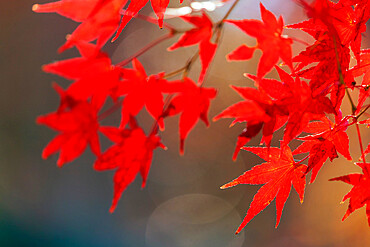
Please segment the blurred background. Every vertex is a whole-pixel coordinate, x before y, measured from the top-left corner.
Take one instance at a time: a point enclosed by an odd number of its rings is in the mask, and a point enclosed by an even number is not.
[[[251,221],[239,235],[233,235],[245,214],[254,195],[260,186],[239,186],[225,190],[218,188],[262,161],[256,155],[242,151],[235,163],[231,159],[237,136],[244,127],[239,125],[229,128],[230,120],[213,121],[209,129],[199,122],[186,140],[185,155],[180,157],[178,153],[178,117],[171,118],[166,121],[166,131],[162,134],[164,142],[169,149],[155,151],[147,186],[141,190],[141,178],[137,177],[135,181],[124,193],[114,214],[108,213],[113,193],[113,171],[100,173],[93,170],[94,157],[88,149],[81,157],[59,169],[56,165],[57,155],[45,161],[41,159],[41,150],[56,135],[52,130],[35,124],[35,118],[39,115],[54,111],[60,100],[50,85],[53,80],[66,87],[70,84],[61,78],[41,72],[41,65],[79,55],[73,48],[62,54],[57,54],[57,48],[64,43],[66,34],[71,33],[78,24],[55,14],[35,14],[31,10],[33,4],[50,2],[46,0],[22,1],[1,1],[0,30],[0,80],[0,246],[72,246],[183,247],[320,246],[370,246],[370,234],[364,207],[356,211],[346,221],[340,222],[349,203],[340,204],[342,197],[350,190],[351,186],[338,182],[327,182],[330,178],[361,170],[341,157],[323,167],[314,183],[306,187],[305,201],[301,206],[296,192],[292,191],[285,207],[280,225],[275,230],[276,211],[274,202]],[[252,86],[253,82],[242,76],[245,72],[255,74],[260,54],[259,50],[250,61],[228,63],[224,56],[243,43],[253,46],[256,41],[234,27],[227,25],[220,45],[206,79],[205,86],[218,88],[218,97],[211,103],[210,119],[227,107],[241,99],[228,85]],[[117,63],[128,57],[143,46],[166,32],[155,25],[134,19],[126,28],[117,42],[107,44],[103,50],[112,56],[113,63]],[[166,48],[176,41],[176,37],[157,46],[139,58],[149,74],[179,69],[197,50],[196,46],[167,53]],[[304,20],[304,11],[289,0],[264,0],[263,4],[276,15],[283,15],[286,25]],[[232,19],[254,18],[260,20],[259,1],[242,0],[231,14]],[[355,131],[350,128],[352,156],[356,162],[360,154]],[[232,4],[228,3],[209,13],[214,21],[220,20]],[[144,113],[138,116],[141,125],[148,131],[153,120]],[[200,66],[198,61],[189,75],[195,80],[199,77]],[[105,120],[104,124],[117,124],[119,117],[118,113]],[[187,28],[192,27],[179,20],[167,20],[175,26]],[[294,30],[294,35],[309,42],[313,41],[306,35]],[[369,47],[369,31],[364,36],[364,47]],[[294,46],[294,54],[305,47],[297,42]],[[370,137],[364,128],[363,140],[368,144]],[[149,4],[141,13],[151,15],[151,8]],[[257,136],[249,145],[258,145],[261,136]],[[170,7],[176,8],[180,5],[177,0],[170,2]],[[277,145],[281,130],[275,137],[273,145]],[[104,148],[108,147],[108,141],[103,142]],[[183,6],[188,6],[190,2],[185,0]],[[267,77],[274,77],[276,73],[272,72]]]

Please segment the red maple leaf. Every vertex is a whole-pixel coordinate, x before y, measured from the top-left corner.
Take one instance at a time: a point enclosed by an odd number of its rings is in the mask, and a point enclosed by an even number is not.
[[[349,47],[350,46],[356,57],[358,59],[361,46],[361,33],[366,32],[366,23],[370,17],[370,8],[364,4],[358,4],[352,8],[353,4],[345,3],[345,1],[339,1],[337,4],[327,0],[316,0],[309,5],[304,0],[299,0],[299,1],[307,11],[308,16],[312,18],[308,22],[305,21],[306,24],[304,28],[306,32],[312,33],[312,32],[317,34],[317,31],[329,31],[331,38],[339,39],[342,45]]]
[[[363,49],[365,50],[361,50],[360,56],[360,60],[358,64],[358,65],[351,69],[351,72],[354,77],[358,77],[362,75],[363,75],[361,86],[359,89],[359,96],[356,113],[360,112],[364,103],[370,96],[370,49]]]
[[[33,4],[32,10],[38,13],[46,13],[55,12],[61,15],[78,22],[82,22],[86,20],[97,4],[100,0],[63,0],[44,4]]]
[[[212,119],[216,121],[221,118],[235,118],[231,125],[233,125],[238,122],[247,122],[246,127],[238,138],[236,147],[233,156],[233,160],[235,160],[239,152],[241,147],[245,145],[252,138],[258,134],[261,129],[263,129],[263,136],[261,143],[265,142],[268,147],[270,146],[273,132],[283,126],[286,122],[288,113],[285,109],[287,101],[286,98],[292,97],[288,87],[278,80],[266,79],[259,80],[255,76],[247,74],[248,77],[256,81],[259,89],[257,89],[246,87],[238,87],[232,86],[232,88],[240,94],[245,100],[237,103],[229,107]]]
[[[195,125],[200,118],[208,127],[209,125],[208,116],[208,112],[210,104],[211,99],[215,98],[217,91],[213,88],[206,88],[199,86],[189,78],[184,78],[183,81],[177,82],[173,82],[181,91],[171,100],[167,109],[163,114],[163,117],[172,116],[181,113],[179,123],[180,145],[180,154],[184,154],[184,143],[187,136],[191,130]]]
[[[115,144],[98,157],[98,158],[94,164],[94,169],[101,171],[113,169],[117,169],[114,176],[114,196],[110,210],[111,214],[115,209],[120,198],[123,192],[127,187],[135,178],[138,173],[140,173],[143,180],[142,187],[145,186],[147,177],[152,160],[153,150],[159,147],[166,148],[160,141],[159,135],[151,134],[147,137],[143,130],[137,125],[135,120],[131,118],[129,123],[130,127],[125,129],[121,129],[113,127],[101,127],[100,129],[109,139],[115,143]]]
[[[350,59],[350,50],[346,47],[336,43],[328,35],[324,35],[312,45],[307,47],[306,50],[301,52],[300,54],[293,58],[293,62],[297,62],[296,71],[296,75],[302,78],[309,79],[309,83],[311,90],[314,95],[319,94],[327,94],[330,90],[332,104],[338,111],[345,93],[345,86],[352,87],[353,78],[352,74],[348,71]],[[343,80],[346,85],[342,85],[340,81],[340,75],[339,70],[340,70],[343,78]],[[309,65],[311,67],[304,68]],[[339,64],[340,69],[338,67]]]
[[[128,122],[131,116],[136,116],[144,106],[148,112],[154,119],[158,121],[159,126],[163,129],[164,125],[162,115],[164,105],[162,93],[174,92],[176,89],[180,90],[181,86],[177,88],[171,85],[166,80],[162,78],[164,74],[152,75],[148,77],[142,64],[136,59],[132,60],[133,69],[124,69],[124,79],[120,84],[117,93],[118,96],[125,95],[121,115],[121,127],[123,128]]]
[[[115,41],[118,37],[122,31],[131,19],[146,5],[149,0],[131,0],[129,5],[125,11],[123,16],[121,20],[121,22],[116,34],[112,41]],[[163,24],[164,13],[169,3],[169,0],[150,0],[151,2],[152,8],[157,16],[158,18],[158,23],[160,28],[162,28]]]
[[[333,24],[336,29],[342,44],[348,46],[350,45],[352,50],[354,53],[358,62],[361,47],[362,37],[362,33],[366,31],[366,23],[370,17],[370,7],[365,5],[347,6],[343,6],[340,1],[334,6],[336,7],[332,14],[333,16]]]
[[[348,208],[345,214],[342,219],[343,222],[351,213],[360,208],[366,205],[366,214],[368,219],[368,223],[370,227],[370,178],[369,173],[370,163],[355,163],[363,169],[364,174],[351,174],[343,176],[330,179],[330,181],[342,181],[349,184],[354,186],[349,193],[346,194],[342,200],[343,202],[349,198],[349,203]]]
[[[199,55],[201,60],[202,66],[202,70],[199,77],[199,83],[201,83],[204,79],[205,74],[214,55],[216,51],[217,45],[211,42],[210,40],[213,34],[212,30],[213,28],[213,23],[205,12],[202,12],[202,16],[180,16],[183,20],[192,24],[196,26],[196,28],[191,29],[183,34],[175,44],[168,48],[169,51],[172,51],[181,47],[185,47],[194,45],[199,43]]]
[[[281,15],[278,20],[276,18],[270,11],[266,10],[264,6],[260,3],[262,21],[250,19],[240,20],[225,20],[225,22],[231,23],[237,26],[247,34],[257,39],[257,47],[249,47],[243,44],[227,56],[229,60],[246,60],[251,58],[255,49],[261,49],[263,53],[258,66],[257,75],[260,79],[269,72],[278,61],[280,57],[286,65],[288,65],[293,72],[292,57],[292,51],[291,49],[292,39],[288,38],[282,34],[284,23]]]
[[[305,174],[306,166],[295,162],[289,146],[285,146],[281,149],[279,148],[243,147],[242,149],[249,151],[257,155],[268,162],[253,167],[252,169],[247,171],[232,181],[222,186],[221,189],[225,189],[240,184],[264,184],[258,191],[254,197],[252,202],[243,221],[236,231],[236,234],[240,232],[250,221],[253,218],[263,210],[276,198],[277,221],[275,226],[276,228],[279,224],[282,212],[285,203],[290,193],[292,184],[299,196],[301,201],[303,203],[305,184]]]
[[[61,96],[61,103],[59,109],[55,112],[43,116],[39,116],[36,121],[39,124],[43,124],[59,132],[60,132],[43,150],[42,157],[45,159],[60,150],[60,153],[57,165],[61,167],[66,163],[73,160],[83,153],[88,143],[94,154],[100,155],[100,147],[98,133],[99,124],[97,120],[97,113],[100,109],[95,104],[84,101],[75,101],[70,97],[56,84],[54,84],[56,90]]]
[[[316,133],[313,135],[311,135],[300,138],[299,139],[304,141],[298,148],[293,151],[294,156],[296,154],[310,152],[309,156],[308,167],[306,173],[312,170],[312,174],[311,178],[310,183],[314,182],[315,179],[319,171],[328,157],[332,161],[333,159],[338,157],[337,151],[343,155],[347,160],[352,160],[351,156],[349,152],[349,139],[346,130],[349,124],[347,119],[339,119],[334,123],[330,121],[327,117],[324,117],[319,120],[321,121],[310,122],[304,130],[304,132],[311,133]]]
[[[96,46],[92,44],[83,42],[80,42],[76,45],[79,51],[82,56],[80,57],[59,61],[49,64],[43,66],[43,70],[49,73],[53,73],[63,77],[74,81],[67,90],[67,94],[78,100],[85,100],[94,95],[97,101],[99,97],[100,103],[103,103],[108,95],[115,97],[114,93],[118,86],[118,84],[123,73],[123,69],[112,65],[111,60],[108,55],[98,50]]]
[[[315,119],[319,119],[327,113],[335,113],[335,110],[331,102],[325,95],[325,91],[318,94],[313,92],[306,82],[302,81],[299,77],[294,78],[278,67],[276,67],[279,74],[281,80],[289,86],[292,95],[286,105],[288,109],[289,113],[289,117],[284,133],[284,142],[287,144],[293,139],[300,134],[310,121]]]
[[[89,42],[97,39],[97,47],[101,48],[115,32],[119,24],[120,18],[120,11],[128,1],[126,0],[61,0],[61,1],[45,4],[35,4],[33,7],[33,11],[38,12],[56,12],[78,22],[82,22],[72,34],[68,38],[66,42],[59,50],[59,53],[74,46],[76,42],[83,41]]]
[[[350,52],[349,45],[359,61],[361,34],[364,30],[364,26],[363,19],[365,18],[364,9],[360,10],[358,6],[354,9],[350,6],[343,5],[341,1],[336,4],[326,0],[318,0],[309,5],[304,1],[300,0],[307,11],[310,19],[300,23],[287,26],[291,28],[301,29],[314,37],[316,41],[313,45],[309,46],[297,56],[293,58],[293,62],[299,62],[296,68],[296,74],[302,77],[310,80],[310,87],[314,93],[319,93],[330,89],[332,103],[336,110],[339,109],[345,94],[345,86],[352,88],[353,76],[348,71],[350,59]],[[302,69],[308,65],[313,65],[306,69]]]

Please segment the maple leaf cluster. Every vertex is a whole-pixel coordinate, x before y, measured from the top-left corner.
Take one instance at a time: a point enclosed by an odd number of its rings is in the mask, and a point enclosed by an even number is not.
[[[203,65],[198,84],[185,76],[182,80],[168,81],[164,72],[149,76],[137,58],[132,59],[132,68],[126,68],[120,64],[112,64],[110,57],[100,49],[116,33],[115,39],[129,21],[148,1],[131,1],[121,18],[122,9],[128,0],[63,0],[61,1],[33,6],[34,12],[54,12],[81,23],[72,34],[68,36],[66,43],[60,47],[59,52],[76,46],[81,56],[44,65],[43,70],[60,76],[72,81],[68,88],[64,90],[55,82],[54,87],[60,96],[60,105],[56,111],[37,118],[37,123],[46,125],[59,133],[45,148],[41,157],[46,158],[59,151],[58,166],[62,166],[80,156],[88,145],[97,158],[94,164],[94,169],[100,171],[115,169],[114,182],[114,197],[110,211],[113,212],[123,192],[139,172],[145,185],[154,150],[159,147],[166,148],[161,142],[158,129],[164,130],[164,118],[179,115],[180,154],[184,153],[185,139],[200,118],[208,126],[208,111],[211,100],[215,98],[217,91],[213,88],[202,87],[203,79],[217,46],[210,41],[213,34],[213,23],[205,13],[200,16],[181,16],[183,20],[192,23],[195,27],[185,32],[176,43],[171,46],[168,50],[199,44],[200,56]],[[144,107],[155,123],[147,135],[139,125],[135,117]],[[121,120],[119,126],[102,126],[100,122],[116,108],[121,108]],[[152,1],[152,6],[158,17],[159,26],[163,26],[163,13],[169,1]],[[105,152],[101,152],[99,132],[115,143],[109,148]],[[108,98],[116,104],[112,108],[102,112]],[[172,37],[176,31],[171,29],[167,37]],[[164,95],[170,95],[165,101]]]
[[[350,199],[349,206],[343,220],[355,210],[366,205],[366,213],[370,223],[370,164],[364,158],[370,151],[370,144],[364,150],[358,125],[370,125],[370,118],[360,121],[360,117],[369,116],[366,101],[370,96],[370,49],[361,49],[362,35],[366,30],[366,23],[370,18],[370,3],[366,0],[341,0],[336,3],[326,0],[316,0],[311,3],[301,0],[295,0],[306,11],[308,19],[296,24],[285,26],[282,17],[277,18],[260,3],[261,20],[250,19],[236,20],[227,19],[239,0],[235,0],[223,19],[215,24],[205,12],[178,17],[194,26],[188,30],[180,31],[163,21],[169,0],[151,0],[152,7],[158,18],[158,25],[169,32],[149,47],[181,33],[179,40],[167,49],[171,51],[184,47],[198,45],[198,51],[185,65],[175,72],[161,72],[149,76],[137,58],[148,49],[141,50],[134,56],[117,64],[112,64],[110,57],[101,50],[109,39],[116,40],[128,22],[137,16],[148,0],[73,0],[63,0],[55,2],[32,6],[35,12],[54,12],[81,23],[60,48],[60,53],[73,47],[78,49],[80,56],[42,66],[45,72],[56,74],[72,82],[66,90],[54,83],[54,87],[60,96],[60,105],[56,111],[37,118],[37,122],[56,130],[59,134],[43,149],[43,159],[59,151],[58,166],[62,166],[80,156],[88,145],[96,157],[94,168],[99,171],[115,169],[113,202],[110,211],[114,211],[123,192],[139,172],[145,185],[154,152],[158,147],[166,149],[160,138],[160,132],[165,130],[165,118],[179,114],[180,155],[184,153],[185,139],[200,118],[208,127],[208,111],[211,100],[216,97],[217,89],[204,87],[207,72],[216,52],[224,24],[234,25],[258,41],[254,47],[243,44],[227,55],[227,60],[231,62],[251,59],[258,48],[262,52],[256,74],[244,74],[256,87],[231,87],[242,97],[241,101],[230,106],[214,117],[214,121],[226,118],[234,118],[232,125],[239,123],[246,127],[238,137],[233,157],[235,161],[241,149],[251,152],[266,160],[220,188],[225,189],[240,184],[258,184],[263,186],[257,192],[237,233],[276,198],[277,219],[276,228],[279,224],[283,208],[293,186],[303,203],[307,175],[311,172],[310,183],[314,182],[320,169],[328,159],[332,161],[341,155],[350,161],[349,140],[346,130],[350,127],[357,127],[362,161],[356,163],[362,170],[362,174],[352,174],[330,179],[348,183],[354,187],[342,200]],[[305,32],[314,38],[314,42],[294,57],[291,46],[296,39],[283,34],[284,28],[297,29]],[[153,119],[153,126],[146,134],[135,117],[144,109]],[[102,126],[101,122],[115,110],[121,110],[121,122],[116,126]],[[197,83],[186,76],[199,55],[202,68]],[[279,147],[272,147],[273,134],[280,128],[284,128],[284,134]],[[262,136],[261,143],[266,147],[244,147],[248,142],[261,132]],[[348,115],[342,115],[342,107],[345,96],[349,99],[353,112]],[[114,144],[105,151],[101,151],[100,138],[103,134]],[[271,70],[276,70],[280,80],[265,78]],[[182,79],[171,81],[167,79],[182,74]],[[280,59],[288,69],[284,71],[278,63]],[[298,161],[293,156],[303,154],[304,158]],[[356,66],[350,67],[351,56],[356,62]],[[108,110],[102,111],[108,106],[108,102],[115,102]],[[295,142],[301,142],[295,150],[291,149]],[[358,94],[358,101],[352,99],[352,94]],[[356,83],[357,77],[362,77],[362,83]],[[126,67],[132,60],[132,68]]]

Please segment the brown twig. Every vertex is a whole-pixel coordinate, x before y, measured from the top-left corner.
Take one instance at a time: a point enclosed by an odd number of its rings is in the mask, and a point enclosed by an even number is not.
[[[132,55],[128,58],[122,61],[115,66],[121,67],[125,66],[135,58],[136,58],[144,53],[155,46],[168,39],[172,37],[173,37],[174,33],[170,32],[165,35],[161,36],[157,39],[153,41],[148,44]]]

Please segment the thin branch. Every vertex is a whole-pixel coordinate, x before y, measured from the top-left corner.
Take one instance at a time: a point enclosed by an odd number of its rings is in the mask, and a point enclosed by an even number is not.
[[[360,147],[362,160],[365,164],[366,163],[364,151],[363,147],[362,140],[359,128],[358,123],[356,123],[356,128],[358,136]]]
[[[123,99],[119,99],[121,100],[117,100],[117,102],[115,102],[115,104],[99,115],[98,116],[98,121],[101,121],[113,113],[120,108],[121,104],[122,106]]]
[[[309,155],[306,156],[306,157],[294,163],[296,164],[300,164],[304,161],[309,158]]]
[[[183,79],[186,78],[193,64],[197,59],[199,55],[199,49],[187,62],[184,68],[184,69],[182,77]]]
[[[334,35],[333,38],[334,48],[335,52],[337,65],[339,77],[339,80],[342,85],[346,86],[344,80],[341,65],[339,59],[339,57],[337,47],[336,37]],[[350,95],[347,87],[345,87],[346,94],[350,102],[352,110],[352,114],[354,114],[355,113],[357,108],[354,103]]]
[[[233,10],[236,6],[240,0],[236,0],[225,15],[221,20],[219,23],[223,23],[223,21],[227,19]]]
[[[138,13],[132,18],[140,19],[148,22],[154,24],[158,25],[158,20],[155,18]],[[169,24],[165,22],[163,22],[163,27],[168,29],[170,30],[174,30],[174,27]],[[121,15],[124,15],[126,10],[124,9],[123,8],[120,12]]]
[[[122,61],[115,66],[117,66],[122,67],[126,65],[130,62],[135,58],[141,55],[150,49],[164,41],[172,37],[173,37],[174,34],[171,32],[169,33],[168,33],[151,42],[145,46],[128,58]]]
[[[355,115],[355,119],[357,119],[362,115],[370,108],[370,104],[368,105],[367,106],[367,107],[362,110],[356,117]]]

